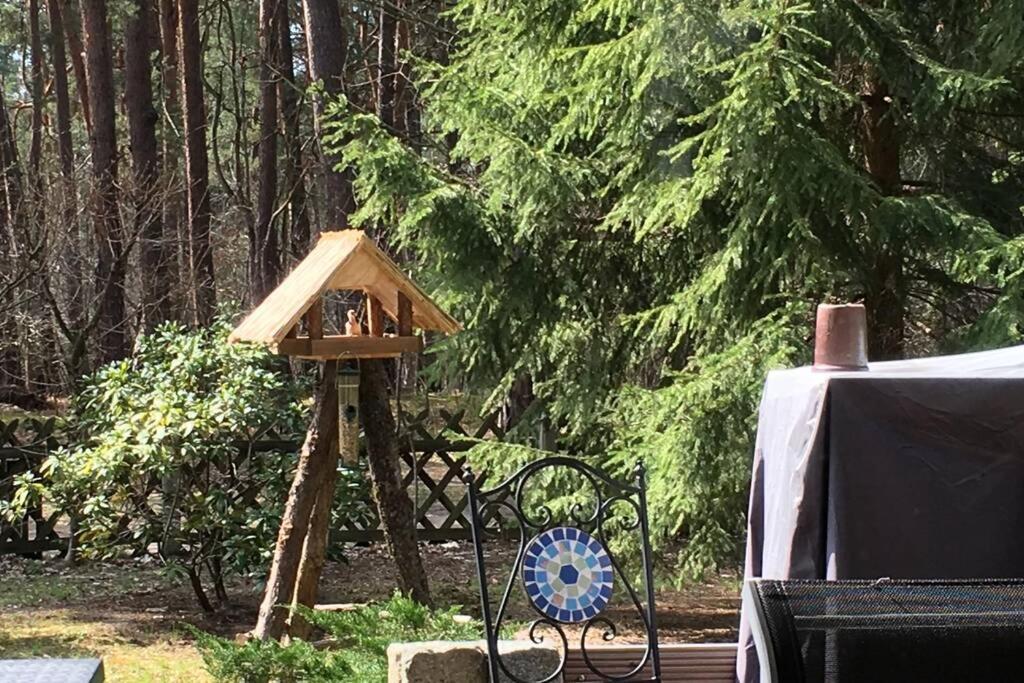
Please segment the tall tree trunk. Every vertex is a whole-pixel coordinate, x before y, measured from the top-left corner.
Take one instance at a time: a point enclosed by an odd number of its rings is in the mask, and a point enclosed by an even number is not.
[[[411,71],[411,66],[408,60],[402,58],[403,53],[411,49],[410,23],[408,19],[399,19],[397,24],[396,47],[396,60],[395,93],[394,97],[395,105],[394,124],[396,129],[401,132],[410,145],[416,145],[413,134],[416,126],[414,110],[414,91],[412,86]],[[397,13],[405,10],[405,0],[396,0],[395,5]]]
[[[32,109],[30,147],[28,160],[33,189],[37,194],[42,188],[41,167],[44,111],[44,75],[43,70],[44,58],[39,18],[39,7],[38,0],[28,0],[31,61],[31,85]]]
[[[56,2],[63,2],[64,19],[63,25],[75,77],[75,82],[86,130],[91,132],[92,120],[88,80],[85,63],[85,53],[76,19],[80,14],[71,0],[52,0]]]
[[[95,198],[93,212],[97,252],[96,280],[99,297],[99,321],[101,358],[104,362],[124,358],[127,352],[126,316],[124,294],[125,266],[123,255],[124,244],[118,208],[115,103],[110,38],[106,0],[81,0],[83,30],[85,35],[86,60],[93,125],[90,135]]]
[[[22,172],[12,122],[2,93],[0,93],[0,162],[3,174],[6,204],[5,209],[7,224],[9,231],[13,231],[21,200],[21,184]],[[8,237],[13,239],[13,232],[8,232]]]
[[[165,116],[162,139],[162,160],[163,180],[161,184],[165,189],[162,219],[166,249],[163,263],[168,284],[177,282],[179,273],[188,272],[185,230],[186,199],[181,172],[182,143],[181,126],[180,86],[177,43],[178,29],[177,0],[159,0],[161,56],[161,81]],[[167,294],[172,317],[179,318],[181,306],[180,289],[169,290]]]
[[[30,141],[28,160],[28,201],[26,205],[28,216],[25,227],[26,248],[46,240],[44,195],[46,186],[42,165],[42,153],[45,109],[44,88],[45,76],[44,72],[45,56],[43,52],[39,16],[40,12],[38,0],[28,0],[30,67],[30,87],[32,103]],[[30,322],[26,316],[17,316],[19,346],[22,350],[22,374],[25,390],[33,391],[33,382],[43,378],[37,376],[30,364]],[[20,298],[24,285],[19,285],[14,292],[15,298]]]
[[[904,256],[899,240],[887,235],[876,235],[874,262],[868,266],[866,297],[869,337],[869,355],[874,360],[888,360],[901,358],[904,352],[906,289],[903,267]],[[901,185],[900,168],[901,145],[891,105],[891,98],[886,84],[874,73],[867,77],[863,96],[862,137],[866,169],[884,195],[893,195],[899,193]]]
[[[299,90],[294,73],[294,58],[287,0],[277,2],[278,18],[275,24],[277,30],[278,52],[282,71],[278,83],[279,91],[278,95],[284,135],[286,196],[290,199],[290,220],[288,242],[292,257],[297,260],[302,258],[308,253],[310,238],[310,224],[305,183],[300,125],[301,114],[298,101]]]
[[[211,249],[210,230],[211,217],[206,139],[206,117],[203,90],[198,0],[178,0],[179,67],[181,74],[181,90],[183,102],[184,119],[188,244],[194,323],[207,326],[213,318],[216,308],[213,257]]]
[[[360,359],[359,408],[364,427],[374,498],[384,530],[386,543],[399,572],[401,589],[422,604],[430,604],[429,587],[417,545],[413,505],[401,481],[395,421],[391,411],[385,367],[380,359]]]
[[[61,0],[47,0],[50,29],[49,39],[56,108],[56,138],[61,176],[60,191],[57,200],[60,207],[61,225],[66,246],[66,271],[62,286],[66,294],[67,312],[64,316],[77,335],[84,335],[82,322],[85,315],[85,304],[82,283],[87,280],[82,237],[79,233],[77,186],[74,169],[75,158],[72,135],[71,104],[65,46],[65,26]],[[69,375],[68,380],[73,380],[82,368],[78,367],[80,361],[85,359],[85,353],[74,354],[75,339],[66,338],[71,350],[65,354]],[[71,535],[67,559],[74,561],[74,534]],[[49,278],[53,274],[44,274]]]
[[[64,23],[60,0],[47,0],[50,28],[50,41],[51,60],[54,76],[54,90],[56,102],[56,134],[58,153],[62,177],[66,180],[65,195],[62,199],[65,203],[65,210],[69,205],[71,210],[70,216],[73,221],[75,207],[73,178],[74,170],[74,154],[72,137],[69,86],[67,74],[67,62],[64,41]],[[65,224],[70,227],[70,223],[65,216]]]
[[[151,0],[132,0],[132,11],[125,25],[125,101],[130,134],[130,147],[132,158],[135,231],[140,241],[140,266],[142,270],[142,296],[144,329],[151,332],[158,323],[169,318],[167,293],[170,284],[162,278],[167,274],[163,264],[165,258],[161,198],[159,184],[160,170],[157,134],[158,115],[154,102],[152,79],[152,57],[156,49],[156,14]]]
[[[3,215],[4,237],[8,248],[13,255],[17,255],[17,247],[19,240],[17,232],[20,228],[20,219],[22,196],[21,182],[22,174],[13,128],[2,91],[0,93],[0,169],[3,186]]]
[[[293,600],[300,565],[311,516],[327,470],[326,464],[331,458],[332,445],[336,451],[338,423],[336,371],[338,361],[325,362],[323,377],[317,394],[313,419],[309,425],[283,515],[270,571],[256,626],[253,631],[254,637],[261,639],[279,639],[283,634],[289,611],[287,606]]]
[[[14,135],[5,100],[3,85],[0,81],[0,201],[0,254],[7,256],[10,271],[14,272],[21,264],[16,264],[18,258],[18,235],[21,219],[21,172]],[[20,354],[16,343],[0,344],[0,377],[14,378],[20,375]],[[0,339],[15,340],[18,335],[13,316],[0,316]]]
[[[379,18],[378,49],[378,92],[377,113],[385,129],[393,133],[395,126],[395,104],[397,69],[396,54],[397,22],[387,2],[381,2]]]
[[[249,244],[250,282],[255,300],[260,301],[276,286],[279,276],[278,240],[273,225],[273,217],[277,194],[278,81],[280,72],[280,64],[278,31],[276,26],[279,16],[276,5],[283,4],[287,0],[260,0],[259,28],[260,60],[260,103],[258,148],[259,170],[256,212]]]
[[[347,43],[336,0],[303,0],[306,34],[311,79],[323,83],[323,94],[316,97],[314,104],[315,123],[318,139],[322,139],[325,100],[334,99],[344,93],[343,80],[346,47]],[[355,207],[350,169],[336,170],[341,161],[338,156],[321,150],[325,165],[325,219],[328,229],[336,230],[347,226],[349,216]]]

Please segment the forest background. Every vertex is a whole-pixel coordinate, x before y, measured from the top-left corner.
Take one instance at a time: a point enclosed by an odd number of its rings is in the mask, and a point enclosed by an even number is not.
[[[367,230],[467,328],[462,334],[430,345],[420,379],[433,390],[481,397],[519,425],[520,440],[533,442],[539,427],[551,445],[626,473],[638,457],[649,463],[652,518],[659,548],[686,541],[676,575],[692,575],[738,557],[758,395],[767,370],[806,361],[813,306],[822,300],[863,301],[869,310],[870,354],[875,360],[994,347],[1021,341],[1024,256],[1024,2],[857,0],[441,0],[1,0],[0,5],[0,402],[74,395],[91,372],[130,357],[138,339],[168,320],[206,329],[219,313],[250,308],[279,281],[321,231],[356,225]],[[504,448],[493,459],[510,468],[534,452]]]

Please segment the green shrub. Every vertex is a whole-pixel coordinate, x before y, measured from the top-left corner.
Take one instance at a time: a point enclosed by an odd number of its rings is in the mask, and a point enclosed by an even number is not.
[[[251,640],[241,645],[233,642],[194,630],[207,671],[216,681],[237,681],[241,683],[269,683],[273,681],[351,681],[352,672],[339,658],[327,652],[319,651],[308,643],[298,640],[286,645],[270,640]]]
[[[229,323],[222,319],[206,330],[191,331],[171,323],[139,339],[133,357],[107,365],[85,380],[72,403],[69,423],[76,443],[52,455],[37,472],[25,474],[13,502],[15,510],[41,498],[75,515],[81,552],[96,558],[149,553],[155,555],[170,573],[187,577],[205,610],[226,598],[224,580],[226,576],[253,573],[261,576],[269,562],[295,461],[294,451],[255,452],[248,446],[272,434],[274,439],[301,440],[306,419],[307,383],[293,377],[279,359],[258,346],[227,343]],[[335,513],[364,515],[367,509],[361,472],[343,469]],[[206,594],[212,586],[216,600]]]
[[[368,683],[387,680],[386,649],[390,643],[433,640],[474,640],[482,637],[482,625],[478,622],[458,622],[453,618],[460,608],[454,607],[445,610],[431,610],[397,593],[388,601],[346,612],[303,611],[307,618],[325,631],[338,648],[318,650],[300,639],[283,646],[275,642],[253,640],[242,644],[200,633],[197,642],[208,672],[218,681],[246,683],[268,683],[272,681],[330,681],[342,683]]]

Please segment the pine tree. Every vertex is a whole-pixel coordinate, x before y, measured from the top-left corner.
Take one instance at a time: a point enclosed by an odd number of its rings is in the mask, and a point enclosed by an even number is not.
[[[534,418],[549,417],[563,428],[565,448],[600,453],[615,467],[640,454],[652,462],[652,512],[661,538],[690,537],[689,568],[698,570],[735,551],[740,530],[758,390],[768,367],[804,358],[814,304],[824,299],[863,300],[871,312],[871,353],[875,359],[987,347],[1021,340],[1024,167],[1024,128],[1021,123],[1024,52],[1024,4],[1018,0],[981,7],[952,2],[762,1],[736,3],[590,0],[460,1],[452,12],[459,38],[450,62],[420,67],[425,131],[436,141],[422,157],[385,133],[373,119],[338,105],[333,142],[357,171],[358,222],[392,222],[402,243],[433,268],[418,277],[432,282],[469,329],[447,347],[448,369],[505,391],[523,374],[534,378]]]

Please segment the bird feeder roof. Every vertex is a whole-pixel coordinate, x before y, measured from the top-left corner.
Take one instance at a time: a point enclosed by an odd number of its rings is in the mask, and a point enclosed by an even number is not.
[[[311,252],[292,271],[230,334],[229,341],[251,341],[276,346],[287,336],[304,314],[328,290],[360,290],[379,300],[387,316],[397,319],[398,292],[404,294],[412,303],[413,325],[421,329],[453,334],[461,329],[461,325],[440,308],[384,253],[359,229],[323,233]]]

